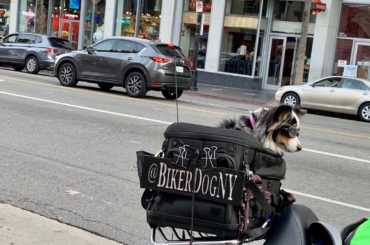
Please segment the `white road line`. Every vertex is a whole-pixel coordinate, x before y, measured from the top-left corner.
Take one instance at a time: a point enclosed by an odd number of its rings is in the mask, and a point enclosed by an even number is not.
[[[136,119],[169,125],[173,122],[164,121],[137,116],[127,114],[119,113],[103,110],[87,107],[81,106],[65,103],[49,100],[43,99],[27,96],[11,93],[0,91],[0,94],[3,94],[31,100],[49,103],[64,106],[86,110],[103,113],[130,118]],[[307,197],[314,199],[323,201],[351,208],[363,211],[370,212],[370,209],[342,202],[337,201],[330,199],[312,195],[296,191],[290,190],[286,190],[294,194],[299,195]],[[314,153],[326,155],[341,158],[368,163],[370,163],[370,161],[363,159],[344,156],[310,149],[305,149],[306,151]]]
[[[335,157],[340,158],[356,161],[367,163],[370,163],[370,160],[363,159],[352,157],[336,154],[320,151],[311,149],[303,148],[304,151],[306,151],[319,154]]]
[[[126,114],[109,111],[97,109],[89,107],[81,106],[65,103],[55,101],[51,100],[42,99],[33,97],[27,96],[11,93],[0,91],[0,94],[3,94],[31,100],[43,102],[64,106],[86,110],[97,112],[104,113],[112,115],[136,119],[153,122],[168,125],[172,123],[173,122],[170,122],[143,117]]]
[[[348,207],[353,209],[362,210],[360,211],[370,212],[370,208],[367,208],[359,206],[346,203],[334,200],[313,195],[300,192],[291,190],[285,189],[286,191],[296,195],[298,195],[322,201],[338,205]]]

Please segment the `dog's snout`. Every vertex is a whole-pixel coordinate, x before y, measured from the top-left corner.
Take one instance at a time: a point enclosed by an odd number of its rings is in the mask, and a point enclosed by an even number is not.
[[[302,146],[300,145],[297,146],[297,151],[301,151],[302,150]]]

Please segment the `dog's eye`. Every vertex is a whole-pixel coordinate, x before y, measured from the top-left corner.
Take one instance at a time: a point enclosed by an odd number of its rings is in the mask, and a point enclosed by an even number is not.
[[[299,129],[295,127],[286,125],[280,128],[280,132],[287,137],[291,138],[298,137],[299,133]]]

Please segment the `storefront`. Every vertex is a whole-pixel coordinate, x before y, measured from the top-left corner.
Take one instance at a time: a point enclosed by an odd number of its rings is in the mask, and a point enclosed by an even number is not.
[[[358,77],[370,79],[370,74],[369,70],[370,66],[370,0],[367,4],[363,3],[356,3],[352,2],[343,2],[342,11],[337,40],[336,55],[335,57],[333,73],[341,75],[346,64],[347,65],[358,65],[357,75]]]
[[[8,34],[9,32],[10,13],[10,0],[0,0],[0,39]]]

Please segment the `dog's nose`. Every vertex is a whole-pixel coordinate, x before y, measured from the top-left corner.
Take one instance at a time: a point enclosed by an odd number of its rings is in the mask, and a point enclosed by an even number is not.
[[[297,151],[301,151],[302,150],[302,146],[300,145],[297,146]]]

